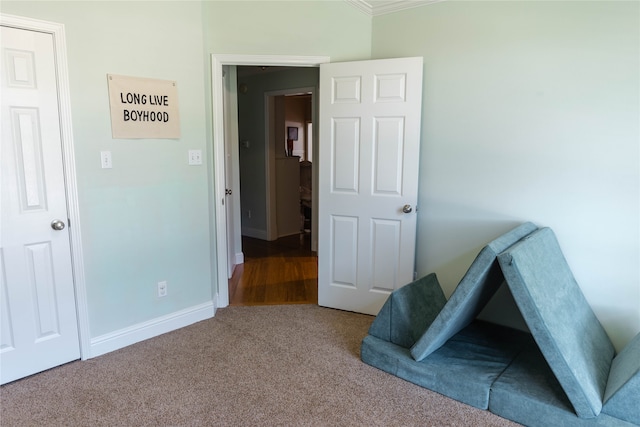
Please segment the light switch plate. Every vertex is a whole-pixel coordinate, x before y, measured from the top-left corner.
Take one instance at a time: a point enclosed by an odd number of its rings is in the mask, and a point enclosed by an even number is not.
[[[201,165],[202,163],[202,151],[200,150],[189,150],[188,155],[188,164],[191,165]]]
[[[101,167],[104,168],[112,168],[112,161],[111,152],[109,151],[101,151]]]

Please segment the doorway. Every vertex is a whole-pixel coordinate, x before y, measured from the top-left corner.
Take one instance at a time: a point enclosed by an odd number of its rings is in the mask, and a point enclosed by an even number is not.
[[[215,214],[215,224],[211,232],[216,234],[212,238],[216,243],[216,248],[227,248],[226,210],[225,203],[225,174],[224,161],[225,157],[224,146],[225,127],[223,97],[224,93],[223,80],[223,65],[302,67],[317,67],[321,64],[329,62],[329,57],[305,57],[238,55],[212,55],[213,135],[213,145],[215,180],[212,188]],[[216,307],[226,307],[229,303],[228,271],[227,266],[228,254],[226,250],[217,250],[214,262],[217,266],[217,289],[213,289],[216,296]],[[314,173],[313,185],[317,187],[317,169]],[[317,217],[317,203],[315,203],[313,215]],[[317,235],[317,225],[312,234]],[[268,161],[265,165],[265,169],[269,167]],[[248,140],[249,147],[252,141]]]
[[[236,304],[317,303],[317,255],[311,251],[313,194],[312,189],[312,135],[308,133],[307,123],[313,123],[314,104],[319,76],[318,70],[310,67],[225,66],[226,78],[238,88],[236,96],[226,96],[231,102],[224,107],[227,118],[237,116],[235,124],[226,119],[227,130],[226,137],[235,136],[235,143],[227,139],[227,176],[237,176],[234,189],[227,186],[236,197],[227,201],[227,213],[232,212],[237,215],[229,223],[242,225],[233,230],[227,229],[227,242],[234,246],[228,258],[243,259],[230,272],[230,304]],[[293,82],[311,85],[307,87],[291,87]],[[237,159],[234,165],[229,159]]]
[[[259,189],[263,189],[266,182],[266,240],[274,240],[295,234],[309,234],[312,250],[317,251],[317,240],[309,227],[305,228],[305,218],[310,226],[313,214],[313,172],[312,153],[308,152],[308,142],[314,138],[305,132],[305,122],[312,122],[315,110],[316,92],[315,86],[265,92],[266,146],[267,166],[264,182],[258,183]],[[255,169],[242,162],[242,152],[248,151],[241,148],[241,173],[250,183],[255,174]],[[239,123],[243,134],[245,129],[251,128],[251,120]],[[317,78],[315,74],[311,79],[317,86]],[[241,198],[242,202],[250,203],[249,198]],[[243,235],[254,236],[243,229]],[[248,222],[248,218],[242,217],[243,223]],[[297,69],[290,69],[294,74]]]

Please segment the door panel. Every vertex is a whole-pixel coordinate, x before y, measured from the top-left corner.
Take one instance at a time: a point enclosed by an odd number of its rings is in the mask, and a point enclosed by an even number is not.
[[[331,148],[334,155],[332,161],[334,174],[332,182],[334,192],[358,193],[359,179],[359,167],[360,123],[358,118],[338,118],[333,120],[333,134],[331,140]]]
[[[375,124],[374,147],[374,194],[380,195],[385,194],[396,195],[398,196],[402,194],[402,154],[404,150],[403,141],[404,125],[404,121],[402,117],[393,118],[375,118]]]
[[[331,216],[332,227],[329,241],[333,243],[331,264],[333,267],[331,281],[332,285],[356,289],[357,273],[356,268],[357,264],[358,226],[358,218],[335,215]]]
[[[321,65],[320,82],[320,149],[319,233],[323,238],[319,243],[319,305],[376,315],[390,292],[413,280],[415,248],[416,214],[422,83],[422,58],[397,59],[328,64]],[[404,212],[404,205],[411,207]]]
[[[396,220],[372,219],[372,228],[371,232],[372,242],[371,246],[372,268],[372,283],[371,290],[384,293],[387,295],[396,288],[402,285],[402,283],[397,283],[397,275],[399,268],[399,251],[401,232],[401,222]]]
[[[2,207],[0,234],[0,303],[2,326],[0,330],[0,382],[4,383],[80,358],[71,257],[63,166],[53,39],[51,34],[17,29],[2,26],[2,64],[0,68],[2,83],[1,203]],[[59,220],[65,227],[59,230],[52,227],[53,220]]]

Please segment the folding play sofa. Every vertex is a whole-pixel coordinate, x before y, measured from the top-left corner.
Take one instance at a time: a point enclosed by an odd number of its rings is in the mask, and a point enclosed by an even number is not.
[[[361,345],[361,357],[364,362],[391,374],[478,408],[485,409],[505,418],[530,426],[640,426],[640,333],[616,356],[613,345],[585,299],[568,266],[552,230],[525,223],[494,240],[482,249],[447,302],[434,273],[401,288],[391,294],[372,324]],[[526,332],[482,321],[476,317],[504,282],[509,289],[528,327]]]

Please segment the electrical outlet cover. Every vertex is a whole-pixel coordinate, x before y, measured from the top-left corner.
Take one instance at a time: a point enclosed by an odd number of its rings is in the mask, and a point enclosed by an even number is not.
[[[162,282],[158,282],[157,287],[158,297],[163,297],[167,295],[167,282],[165,281],[160,281]]]

